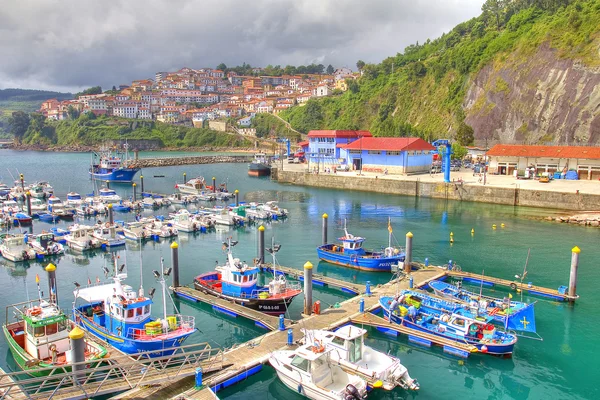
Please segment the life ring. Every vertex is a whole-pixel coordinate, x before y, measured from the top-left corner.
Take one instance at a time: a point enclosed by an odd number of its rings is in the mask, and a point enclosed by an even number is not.
[[[29,315],[34,316],[40,315],[42,312],[42,311],[41,307],[37,306],[35,306],[29,310],[28,313]]]
[[[315,340],[313,344],[313,345],[312,349],[314,353],[320,353],[324,352],[325,349],[323,345],[319,340]]]
[[[145,301],[145,298],[143,297],[138,297],[137,300],[139,302]]]
[[[49,350],[51,353],[55,353],[57,350],[57,348],[55,344],[51,344],[49,347]]]
[[[513,290],[516,290],[517,288],[517,284],[513,282],[513,283],[510,284],[510,288]]]
[[[106,222],[105,225],[106,228],[109,228],[110,226],[110,222]]]

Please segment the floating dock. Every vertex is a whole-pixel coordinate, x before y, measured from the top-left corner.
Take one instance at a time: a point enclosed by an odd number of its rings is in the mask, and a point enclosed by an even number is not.
[[[478,285],[482,284],[483,286],[490,287],[499,286],[508,288],[514,291],[521,290],[535,296],[538,296],[559,301],[564,301],[573,302],[580,297],[578,295],[569,297],[566,286],[558,289],[552,289],[515,281],[507,280],[468,272],[451,270],[446,270],[445,272],[446,276],[462,280],[464,282],[472,283]]]
[[[342,292],[353,295],[359,295],[365,292],[366,286],[361,284],[349,282],[329,277],[322,274],[314,273],[312,279],[313,285],[336,288],[340,289]],[[304,272],[299,269],[281,266],[277,265],[276,269],[276,273],[285,275],[303,282],[304,280]],[[271,263],[265,263],[260,266],[261,271],[275,272]]]
[[[13,376],[9,375],[0,367],[0,399],[20,400],[28,398],[21,389],[20,386],[17,385]]]

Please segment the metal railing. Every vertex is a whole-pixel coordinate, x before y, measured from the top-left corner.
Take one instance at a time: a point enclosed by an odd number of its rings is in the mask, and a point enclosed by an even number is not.
[[[212,347],[206,343],[157,350],[154,354],[161,354],[172,351],[171,355],[152,357],[153,352],[143,352],[127,356],[122,354],[93,363],[87,361],[66,366],[36,369],[37,372],[48,376],[33,378],[24,371],[7,373],[0,382],[0,399],[16,398],[39,399],[83,399],[128,390],[145,385],[174,381],[194,374],[197,367],[202,367],[205,372],[223,369],[224,356],[221,349]],[[71,371],[72,366],[84,366],[86,370],[75,372]]]

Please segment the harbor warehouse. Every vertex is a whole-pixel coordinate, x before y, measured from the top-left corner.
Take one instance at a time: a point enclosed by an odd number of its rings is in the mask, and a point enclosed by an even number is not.
[[[523,171],[527,168],[535,168],[537,175],[544,172],[553,173],[557,172],[563,174],[570,170],[576,171],[580,179],[589,180],[600,180],[600,147],[574,146],[549,146],[496,144],[487,153],[489,161],[489,172],[504,175],[513,175],[515,171]]]
[[[368,131],[342,130],[313,130],[308,133],[309,140],[307,157],[310,165],[320,165],[332,167],[341,163],[340,148],[345,145],[353,142],[363,137],[372,137],[372,134]]]
[[[361,169],[368,172],[386,172],[390,174],[405,174],[429,172],[432,164],[432,153],[436,148],[422,139],[418,138],[376,137],[363,137],[351,143],[341,147],[340,157],[355,169]]]

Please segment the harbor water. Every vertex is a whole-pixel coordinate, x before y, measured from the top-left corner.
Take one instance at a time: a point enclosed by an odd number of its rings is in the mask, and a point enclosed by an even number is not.
[[[367,343],[377,349],[399,356],[422,387],[418,393],[373,391],[368,398],[381,399],[417,398],[422,399],[594,399],[600,397],[597,379],[600,374],[600,336],[595,325],[600,301],[598,262],[600,229],[546,222],[535,219],[547,212],[541,209],[455,202],[352,191],[340,191],[279,184],[268,179],[247,177],[247,164],[213,164],[209,165],[150,168],[142,170],[146,192],[172,193],[185,172],[188,179],[203,175],[209,183],[214,175],[218,183],[226,182],[229,190],[239,190],[243,201],[277,201],[290,212],[287,219],[265,223],[265,238],[268,246],[273,236],[282,246],[277,258],[282,265],[299,268],[308,260],[316,266],[316,272],[351,281],[376,284],[387,282],[391,274],[361,272],[319,262],[316,256],[316,248],[321,242],[321,214],[329,214],[329,240],[342,236],[345,219],[349,232],[366,237],[365,248],[380,248],[388,244],[387,220],[391,218],[394,237],[402,246],[408,231],[414,234],[413,259],[441,266],[453,259],[463,270],[512,280],[523,271],[530,248],[526,282],[553,288],[568,284],[571,250],[575,245],[581,248],[577,293],[582,297],[573,305],[524,296],[523,301],[535,301],[537,331],[544,340],[520,338],[512,358],[506,359],[482,355],[461,359],[445,354],[438,348],[424,348],[411,344],[403,337],[394,338],[370,329]],[[139,244],[129,242],[126,248],[109,252],[99,251],[81,254],[71,252],[52,260],[57,266],[60,306],[69,311],[72,305],[74,282],[84,285],[90,280],[103,279],[102,266],[109,265],[112,253],[127,265],[128,283],[137,289],[142,276],[144,289],[159,288],[151,271],[160,268],[160,257],[170,266],[170,239]],[[0,151],[0,181],[10,186],[17,173],[24,173],[27,183],[47,179],[62,200],[70,190],[83,195],[98,189],[88,178],[89,154]],[[257,253],[257,226],[181,235],[173,240],[179,244],[180,283],[190,284],[195,276],[226,260],[221,243],[230,236],[240,242],[234,249],[234,255],[250,263]],[[210,307],[176,299],[166,303],[170,314],[176,306],[182,314],[195,316],[199,332],[191,336],[186,343],[208,342],[215,347],[227,347],[256,338],[266,332],[251,322],[219,314]],[[4,319],[6,305],[38,297],[34,276],[39,273],[42,288],[47,294],[47,278],[43,269],[47,262],[12,263],[2,259],[0,263],[0,308]],[[271,367],[266,365],[261,372],[236,385],[219,392],[219,397],[226,399],[303,399],[282,384]],[[350,297],[336,290],[315,287],[313,298],[327,308]],[[16,368],[3,337],[0,341],[0,365],[9,371]],[[289,308],[289,317],[299,319],[303,301],[300,295]],[[112,184],[122,197],[132,196],[131,184]],[[162,313],[162,302],[157,289],[153,311],[159,317]],[[50,228],[51,224],[35,221],[34,232]],[[114,214],[117,220],[133,220],[134,214]],[[166,214],[175,208],[164,208],[142,215]],[[67,227],[66,222],[58,222],[56,226]],[[146,152],[141,158],[158,154]],[[166,153],[170,157],[184,154]],[[449,242],[451,231],[455,242]]]

